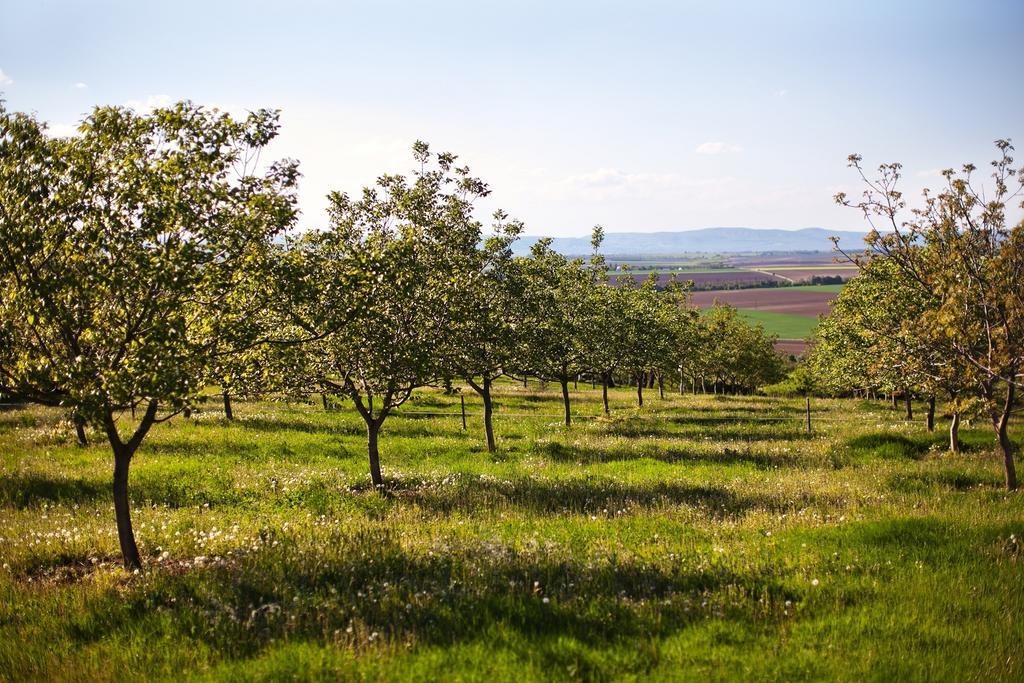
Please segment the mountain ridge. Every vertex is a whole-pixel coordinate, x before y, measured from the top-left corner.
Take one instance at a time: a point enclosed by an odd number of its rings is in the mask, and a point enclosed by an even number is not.
[[[837,236],[845,248],[860,248],[867,231],[831,230],[819,227],[811,227],[791,230],[781,229],[738,227],[709,227],[691,230],[647,232],[607,232],[601,248],[603,254],[620,256],[629,255],[676,255],[696,253],[809,252],[829,252],[833,247],[830,237]],[[566,255],[577,256],[590,254],[590,236],[552,238],[552,249]],[[524,235],[514,244],[513,251],[518,254],[527,254],[531,246],[543,237],[539,235]]]

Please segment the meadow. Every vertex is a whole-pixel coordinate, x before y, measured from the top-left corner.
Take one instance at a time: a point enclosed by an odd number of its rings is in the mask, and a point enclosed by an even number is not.
[[[121,568],[110,497],[111,457],[99,433],[83,449],[61,414],[41,407],[9,408],[0,414],[0,680],[249,679],[286,678],[439,680],[725,680],[1024,680],[1024,498],[1005,491],[990,429],[982,421],[962,431],[964,454],[946,453],[943,419],[934,435],[879,401],[813,400],[811,433],[806,433],[803,400],[650,393],[644,409],[634,409],[632,389],[613,389],[611,418],[601,416],[600,391],[583,384],[573,394],[576,421],[570,430],[561,426],[557,386],[501,384],[497,397],[498,453],[485,452],[476,395],[467,393],[468,429],[462,430],[458,396],[423,389],[383,427],[382,457],[390,492],[381,497],[368,485],[363,424],[348,404],[235,402],[235,421],[228,423],[213,400],[204,409],[156,426],[133,463],[131,486],[136,530],[146,569],[131,575]],[[1024,431],[1016,422],[1012,437],[1020,445]]]

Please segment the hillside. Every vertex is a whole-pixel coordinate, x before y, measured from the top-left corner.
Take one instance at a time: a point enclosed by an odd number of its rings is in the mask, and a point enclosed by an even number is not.
[[[657,232],[612,232],[606,234],[602,252],[614,256],[659,255],[677,255],[693,253],[827,252],[832,249],[831,236],[838,236],[844,246],[860,248],[865,232],[829,230],[815,227],[796,230],[718,227],[693,230]],[[590,252],[590,236],[553,238],[553,249],[568,255],[584,255]],[[523,236],[514,247],[516,253],[525,253],[541,236]]]

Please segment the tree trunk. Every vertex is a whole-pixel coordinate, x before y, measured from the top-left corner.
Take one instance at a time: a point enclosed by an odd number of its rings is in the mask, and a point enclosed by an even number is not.
[[[488,452],[492,453],[496,451],[496,444],[493,429],[492,416],[491,380],[486,375],[483,379],[483,384],[481,394],[484,406],[484,422],[487,447]]]
[[[130,504],[128,492],[129,467],[132,455],[127,447],[121,446],[115,449],[115,462],[113,482],[113,493],[118,536],[125,569],[130,571],[140,569],[142,565],[133,530],[130,513]]]
[[[224,390],[223,395],[224,411],[226,419],[230,421],[234,420],[233,415],[232,406],[229,392],[225,391]]]
[[[129,468],[131,459],[155,421],[158,407],[157,401],[150,400],[143,418],[128,442],[123,442],[118,431],[113,411],[109,409],[103,414],[103,425],[114,456],[113,494],[118,537],[125,568],[129,570],[141,569],[142,564],[135,539],[130,516],[130,503],[128,495]]]
[[[329,410],[328,405],[328,401],[325,393],[321,393],[322,403],[323,408],[326,413]]]
[[[560,381],[564,408],[564,423],[566,427],[570,427],[571,425],[570,398],[568,384],[568,378],[564,376]]]
[[[608,398],[608,373],[602,373],[602,394],[604,410],[605,416],[610,414]]]
[[[383,494],[384,490],[384,484],[380,467],[378,445],[378,437],[382,419],[378,418],[371,418],[366,420],[367,424],[368,448],[369,463],[371,479],[373,485],[378,492]]]
[[[935,426],[935,416],[936,400],[934,395],[930,396],[928,401],[926,419],[927,417],[927,428],[928,432],[934,432]]]
[[[993,415],[993,423],[1004,460],[1006,488],[1010,491],[1015,491],[1018,487],[1013,454],[1013,445],[1008,435],[1009,420],[1014,403],[1015,395],[1015,388],[1014,384],[1008,384],[1006,398],[1001,413],[997,416]]]
[[[955,454],[959,454],[961,451],[960,442],[958,434],[961,419],[959,411],[952,414],[952,419],[949,432],[950,438],[950,451]]]
[[[75,428],[78,444],[83,447],[88,446],[88,440],[85,429],[85,421],[83,417],[77,413],[73,415],[73,420]]]
[[[895,392],[891,392],[891,399],[892,409],[895,410],[898,408],[898,404],[897,397]]]
[[[679,371],[679,394],[684,396],[684,374],[681,368]]]
[[[643,389],[646,382],[646,377],[644,373],[639,373],[637,380],[637,389],[638,407],[643,407]]]
[[[648,375],[647,380],[647,388],[651,389],[655,388],[656,374],[655,370],[651,370]]]
[[[665,398],[664,391],[664,379],[663,375],[659,373],[657,378],[659,391],[659,395],[662,400]]]
[[[909,390],[904,392],[905,412],[905,419],[909,421],[913,419],[913,413],[911,393],[910,394]]]

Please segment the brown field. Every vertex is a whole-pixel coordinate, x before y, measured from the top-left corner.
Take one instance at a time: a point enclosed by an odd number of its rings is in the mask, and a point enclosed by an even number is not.
[[[841,265],[809,267],[805,268],[791,267],[774,268],[770,266],[750,266],[779,277],[797,282],[809,281],[814,277],[838,276],[848,279],[857,274],[857,268],[853,266],[845,266]]]
[[[716,300],[738,308],[759,310],[813,317],[820,315],[827,315],[830,311],[830,302],[838,295],[832,292],[812,291],[784,287],[737,290],[725,290],[695,291],[691,296],[692,303],[700,307],[710,307]]]
[[[739,271],[725,270],[723,271],[691,272],[682,272],[677,274],[680,282],[692,280],[697,289],[729,284],[744,285],[750,286],[759,283],[773,281],[782,281],[783,279],[768,274],[751,271]],[[671,274],[664,273],[658,275],[658,286],[665,286],[670,282]],[[644,282],[648,276],[638,274],[633,276],[637,282]],[[616,282],[620,276],[612,276],[612,281]]]
[[[801,356],[806,350],[808,346],[807,342],[803,340],[777,340],[774,345],[775,350],[780,354],[786,356],[792,355],[795,356]]]

